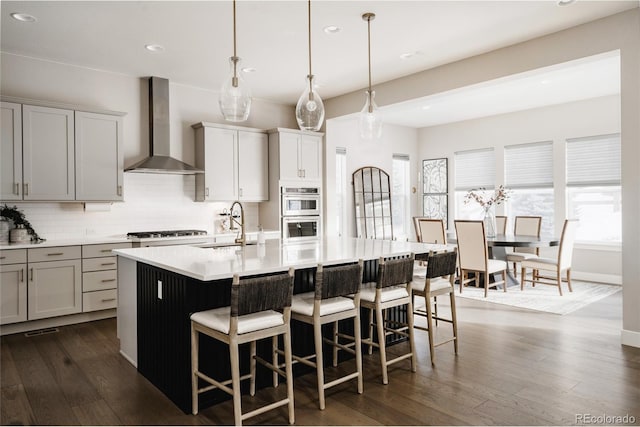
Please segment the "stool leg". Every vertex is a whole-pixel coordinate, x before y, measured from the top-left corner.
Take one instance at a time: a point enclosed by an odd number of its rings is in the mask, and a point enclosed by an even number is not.
[[[380,305],[376,304],[376,316],[377,328],[379,351],[380,355],[380,359],[382,370],[383,384],[388,384],[388,378],[386,354],[386,337],[384,327],[384,320],[382,310]]]
[[[198,371],[199,367],[198,355],[199,349],[199,334],[195,330],[192,322],[191,324],[191,345],[192,367],[192,373],[191,377],[192,381],[192,414],[197,416],[198,412],[198,378],[195,373]]]
[[[433,328],[433,316],[429,298],[428,295],[425,295],[426,308],[427,314],[428,341],[429,343],[430,356],[432,365],[434,365],[435,357],[434,339],[433,334],[434,333]]]
[[[414,334],[414,321],[413,306],[410,300],[408,304],[407,313],[408,331],[410,344],[411,358],[411,368],[412,372],[417,372],[416,354]]]
[[[232,339],[229,344],[232,381],[233,396],[234,408],[234,417],[235,425],[238,426],[242,425],[241,393],[240,385],[239,354],[238,344],[236,340]]]
[[[272,339],[272,362],[275,367],[278,367],[279,361],[278,352],[276,351],[278,348],[278,336],[274,336]],[[279,374],[275,371],[274,370],[272,374],[273,378],[273,386],[274,388],[278,386],[279,378]]]
[[[256,341],[252,341],[250,344],[250,376],[251,374],[250,383],[250,395],[253,396],[255,395],[255,391],[256,369]]]
[[[363,393],[363,380],[362,357],[361,332],[361,328],[359,310],[358,310],[354,319],[354,335],[355,343],[354,350],[355,348],[356,369],[358,373],[357,386],[358,393],[361,394]]]
[[[454,341],[454,348],[455,354],[458,354],[458,342],[457,319],[455,301],[455,295],[453,291],[451,291],[449,295],[450,295],[450,304],[451,308],[452,322]]]
[[[334,343],[333,350],[333,367],[337,367],[338,359],[338,349],[337,345],[339,342],[338,334],[339,332],[339,328],[338,321],[335,321],[333,325],[333,339]]]
[[[373,313],[374,315],[373,309],[370,308],[368,309],[369,313],[369,335],[368,335],[370,342],[373,342]],[[369,344],[368,350],[368,354],[371,355],[373,350],[373,345]]]
[[[284,335],[283,339],[284,343],[285,368],[287,388],[287,395],[289,402],[288,401],[289,422],[291,424],[295,424],[294,401],[293,381],[292,366],[292,354],[291,339],[289,329]]]
[[[323,364],[322,339],[321,323],[315,321],[313,327],[314,331],[314,336],[316,359],[317,383],[319,398],[319,406],[321,410],[325,409],[324,381]]]

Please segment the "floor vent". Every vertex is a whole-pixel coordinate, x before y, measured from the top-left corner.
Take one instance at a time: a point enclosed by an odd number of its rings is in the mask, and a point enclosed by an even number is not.
[[[30,337],[59,332],[58,328],[44,328],[46,329],[42,329],[25,333],[25,337]]]

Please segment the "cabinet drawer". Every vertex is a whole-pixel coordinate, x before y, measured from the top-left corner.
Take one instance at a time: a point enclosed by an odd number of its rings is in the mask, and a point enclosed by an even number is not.
[[[127,242],[121,243],[100,244],[90,245],[82,245],[82,258],[91,258],[111,256],[113,249],[122,249],[131,248],[131,243]]]
[[[50,247],[44,248],[28,249],[28,262],[30,263],[34,262],[53,261],[61,260],[80,259],[81,257],[81,246],[61,246],[59,247]]]
[[[14,264],[23,263],[27,263],[27,253],[26,249],[14,249],[12,250],[4,250],[0,251],[0,265]]]
[[[93,272],[83,273],[83,292],[95,291],[109,289],[113,289],[117,288],[117,270],[108,270],[104,271],[99,271]]]
[[[82,268],[83,272],[88,272],[106,270],[112,270],[117,269],[117,256],[110,256],[112,257],[90,258],[87,259],[83,258],[82,263]]]
[[[110,290],[106,290],[83,293],[83,312],[88,312],[116,308],[117,306],[117,289],[112,289]]]

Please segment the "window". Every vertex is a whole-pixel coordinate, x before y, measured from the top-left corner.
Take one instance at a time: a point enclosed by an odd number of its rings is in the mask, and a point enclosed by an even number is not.
[[[410,234],[410,224],[411,226],[410,216],[410,159],[408,155],[400,154],[393,154],[392,189],[392,200],[393,234],[396,240],[406,241]]]
[[[620,134],[593,137],[569,139],[566,145],[567,205],[569,218],[579,218],[579,223],[576,235],[576,240],[584,242],[601,243],[621,243],[621,157]]]
[[[336,234],[339,236],[344,236],[345,229],[346,211],[347,182],[346,165],[346,148],[340,147],[336,147],[336,175],[335,179],[336,187]]]
[[[464,197],[469,190],[483,188],[490,190],[495,188],[495,163],[494,148],[487,149],[456,152],[454,157],[455,165],[455,219],[482,219],[483,215],[481,207],[474,203],[464,204]]]
[[[511,190],[511,196],[506,205],[506,214],[511,218],[518,216],[542,216],[541,235],[554,235],[554,202],[553,179],[553,142],[547,142],[513,145],[505,147],[505,186]]]

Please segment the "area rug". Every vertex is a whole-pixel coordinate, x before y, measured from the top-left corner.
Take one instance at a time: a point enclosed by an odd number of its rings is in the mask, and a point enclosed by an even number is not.
[[[490,289],[486,298],[484,296],[484,288],[464,287],[462,294],[458,291],[460,286],[456,285],[456,297],[461,297],[533,310],[563,315],[577,310],[599,300],[622,290],[622,286],[576,281],[572,281],[573,292],[569,292],[563,283],[563,296],[560,296],[557,287],[548,285],[539,285],[532,287],[529,283],[522,292],[519,287],[510,287],[506,293],[501,290]]]

